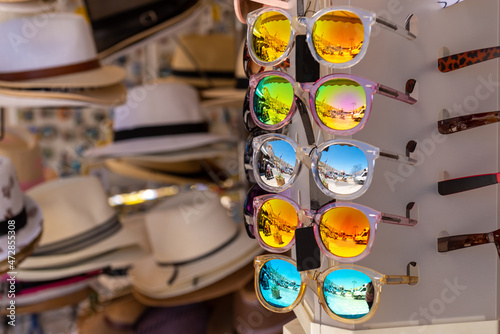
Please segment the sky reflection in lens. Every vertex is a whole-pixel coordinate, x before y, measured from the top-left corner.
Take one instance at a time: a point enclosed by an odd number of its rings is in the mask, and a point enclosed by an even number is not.
[[[266,262],[262,268],[259,277],[259,286],[261,294],[269,305],[279,308],[285,308],[293,304],[299,295],[301,283],[301,276],[294,265],[286,261],[278,259],[274,259]]]
[[[323,291],[327,304],[331,311],[341,317],[348,319],[357,319],[362,317],[369,313],[371,305],[368,301],[373,301],[373,292],[367,296],[367,291],[373,291],[369,285],[371,281],[370,277],[359,271],[351,269],[340,269],[329,274],[325,279],[323,286]]]
[[[367,175],[368,167],[368,161],[363,151],[358,147],[346,144],[334,144],[327,147],[319,153],[318,172],[320,180],[330,191],[339,194],[353,194],[362,188]]]

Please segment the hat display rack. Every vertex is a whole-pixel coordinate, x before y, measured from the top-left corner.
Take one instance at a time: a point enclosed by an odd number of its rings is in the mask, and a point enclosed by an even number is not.
[[[438,181],[470,175],[486,174],[499,171],[498,125],[490,125],[450,135],[439,134],[437,120],[499,109],[499,60],[492,60],[447,73],[438,71],[438,58],[463,51],[500,45],[499,4],[486,1],[439,1],[433,0],[392,2],[384,0],[318,0],[316,10],[332,6],[352,6],[374,12],[379,16],[402,25],[408,15],[413,14],[408,28],[418,37],[411,41],[395,36],[383,29],[373,27],[368,51],[359,63],[347,70],[332,70],[324,66],[319,67],[321,76],[332,73],[348,73],[386,83],[403,91],[408,79],[416,79],[416,86],[411,95],[419,101],[413,106],[401,105],[375,97],[376,105],[367,126],[351,138],[399,152],[412,140],[417,143],[415,151],[410,154],[418,160],[415,166],[396,166],[380,159],[370,187],[366,193],[352,202],[419,220],[414,228],[404,229],[386,224],[378,227],[377,240],[368,256],[356,264],[383,272],[398,272],[409,266],[410,271],[420,278],[417,285],[403,285],[384,290],[376,314],[369,321],[359,324],[346,324],[331,319],[323,309],[315,293],[308,289],[304,301],[294,309],[297,319],[284,326],[285,334],[396,333],[448,333],[467,332],[498,333],[500,314],[497,307],[499,299],[497,292],[483,295],[483,291],[497,291],[500,274],[497,251],[494,244],[449,252],[438,252],[437,238],[453,235],[494,231],[499,228],[498,203],[499,190],[496,185],[445,196],[438,194]],[[302,172],[291,188],[291,197],[304,208],[318,199],[322,205],[330,200],[320,196],[306,173]],[[300,115],[295,115],[289,127],[288,137],[302,145],[308,145]],[[287,10],[294,16],[310,3],[293,0]],[[322,133],[312,121],[317,143],[339,137]],[[289,75],[300,72],[292,51]],[[322,256],[322,269],[339,264]],[[294,259],[300,254],[298,245],[294,249]]]

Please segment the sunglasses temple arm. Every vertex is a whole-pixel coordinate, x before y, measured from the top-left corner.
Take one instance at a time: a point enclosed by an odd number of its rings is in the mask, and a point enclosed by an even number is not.
[[[492,233],[470,234],[461,235],[444,237],[438,238],[437,242],[438,244],[438,252],[446,252],[469,247],[474,246],[481,245],[494,242],[493,231]]]
[[[500,179],[500,173],[495,173],[491,174],[487,174],[470,176],[465,177],[446,180],[438,182],[438,193],[443,196],[457,193],[470,190],[487,186],[499,183]]]
[[[376,23],[377,23],[382,27],[389,30],[394,32],[401,36],[411,40],[415,39],[417,36],[410,31],[410,30],[396,24],[388,20],[384,19],[380,17],[376,17]]]
[[[419,280],[418,276],[398,275],[385,275],[385,284],[391,285],[402,284],[408,284],[412,285],[417,284]]]
[[[384,85],[379,84],[378,93],[384,96],[398,100],[412,105],[416,103],[418,101],[409,95]]]
[[[439,133],[444,134],[449,134],[458,132],[486,125],[495,123],[500,122],[500,111],[494,111],[492,112],[478,113],[476,114],[461,116],[446,119],[438,121],[438,129]]]
[[[379,156],[386,159],[393,160],[403,163],[411,165],[414,165],[417,161],[416,159],[399,154],[380,150]]]
[[[381,216],[381,222],[391,224],[406,226],[411,226],[411,227],[415,226],[418,222],[417,220],[392,214],[382,213]]]
[[[438,59],[438,67],[439,71],[445,73],[479,63],[485,61],[494,59],[500,57],[500,46],[494,47],[479,49],[456,54],[443,57]]]

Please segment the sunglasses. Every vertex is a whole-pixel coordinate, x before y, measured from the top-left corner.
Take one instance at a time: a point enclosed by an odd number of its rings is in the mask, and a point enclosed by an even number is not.
[[[443,196],[457,193],[496,184],[500,182],[500,173],[493,173],[489,174],[476,175],[446,180],[438,182],[438,193]]]
[[[446,252],[469,247],[491,243],[495,244],[500,257],[500,229],[487,233],[473,234],[468,234],[452,236],[438,238],[438,252]]]
[[[253,175],[256,182],[262,189],[272,192],[282,192],[290,187],[299,173],[303,163],[310,168],[317,186],[328,196],[339,199],[353,199],[362,195],[368,188],[372,180],[375,161],[379,156],[412,165],[416,163],[415,159],[402,155],[384,152],[369,144],[354,140],[329,140],[318,146],[299,147],[297,143],[284,135],[276,134],[265,134],[254,138],[252,143],[253,149],[252,161]]]
[[[306,40],[312,55],[319,64],[335,68],[348,68],[359,62],[365,56],[371,31],[371,27],[375,22],[409,39],[413,39],[417,37],[408,30],[384,19],[377,17],[375,13],[352,7],[328,7],[317,12],[311,18],[305,17],[298,17],[299,25],[306,27]],[[247,41],[250,55],[257,64],[264,66],[273,66],[282,62],[289,56],[294,43],[295,37],[298,33],[292,24],[294,20],[290,13],[282,9],[273,7],[267,7],[251,12],[247,18]]]
[[[304,210],[295,201],[283,196],[272,194],[256,196],[253,201],[253,225],[246,227],[265,250],[276,253],[287,252],[295,243],[295,230],[302,228],[305,219],[310,219],[313,223],[316,241],[322,252],[328,257],[334,260],[344,262],[355,262],[367,257],[374,243],[378,222],[407,226],[413,226],[417,225],[417,220],[390,214],[382,213],[362,205],[344,202],[329,203],[318,210]]]
[[[444,72],[448,72],[462,68],[482,62],[500,57],[500,46],[495,46],[497,47],[492,47],[474,50],[460,53],[439,58],[438,61],[438,67],[439,71]]]
[[[455,117],[442,120],[438,121],[438,131],[442,134],[449,134],[458,132],[486,125],[495,123],[500,122],[500,111],[494,111],[492,112],[487,112]]]
[[[404,93],[364,78],[348,74],[331,74],[323,77],[314,83],[298,83],[289,75],[276,71],[270,71],[257,74],[250,78],[249,108],[254,123],[265,130],[277,130],[290,122],[296,110],[294,87],[298,86],[309,95],[310,108],[313,118],[320,128],[327,132],[340,135],[351,135],[361,130],[365,125],[371,113],[373,97],[376,93],[410,104],[417,103],[415,99]]]
[[[371,269],[355,265],[340,265],[329,268],[322,272],[314,270],[305,272],[299,272],[296,267],[296,262],[290,258],[278,255],[263,255],[254,258],[255,276],[255,290],[260,303],[268,310],[279,313],[284,313],[293,310],[302,300],[305,294],[306,285],[312,281],[316,281],[320,303],[327,314],[333,319],[343,323],[355,324],[364,322],[373,317],[379,305],[382,286],[386,284],[405,284],[414,285],[418,283],[418,276],[400,275],[385,275]]]

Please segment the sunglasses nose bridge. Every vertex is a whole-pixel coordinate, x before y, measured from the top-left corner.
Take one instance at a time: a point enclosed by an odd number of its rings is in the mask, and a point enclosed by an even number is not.
[[[291,24],[292,28],[300,34],[305,34],[306,32],[307,23],[308,23],[307,17],[294,17],[291,22]]]
[[[298,213],[299,220],[303,223],[306,222],[310,222],[310,223],[314,222],[314,212],[313,210],[305,209],[301,209]],[[303,225],[308,226],[311,224],[303,224]]]

